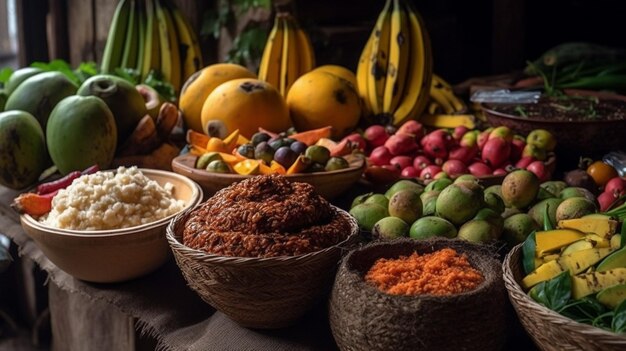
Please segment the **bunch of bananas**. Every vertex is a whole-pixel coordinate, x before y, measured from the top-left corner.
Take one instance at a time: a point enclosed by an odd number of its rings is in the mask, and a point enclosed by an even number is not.
[[[291,14],[282,12],[276,14],[273,27],[270,33],[264,49],[260,64],[259,73],[259,79],[267,82],[279,90],[283,97],[286,97],[289,89],[295,80],[315,67],[315,58],[314,51],[309,36],[299,25],[296,20]]]
[[[114,73],[116,68],[134,69],[142,82],[152,70],[158,71],[163,75],[163,79],[171,83],[175,90],[179,91],[182,83],[190,76],[203,66],[200,47],[196,34],[178,8],[169,0],[120,0],[113,16],[101,64],[101,72],[106,73]]]
[[[429,88],[431,84],[432,68],[433,62],[429,39],[422,19],[406,0],[387,0],[372,32],[362,52],[357,69],[357,77],[358,89],[369,111],[375,116],[388,116],[391,123],[398,125],[411,118],[417,119],[425,107],[429,97]]]
[[[435,74],[433,74],[430,92],[430,102],[428,106],[428,114],[439,114],[444,113],[446,114],[463,113],[467,111],[467,107],[463,101],[454,95],[451,85],[439,76]]]

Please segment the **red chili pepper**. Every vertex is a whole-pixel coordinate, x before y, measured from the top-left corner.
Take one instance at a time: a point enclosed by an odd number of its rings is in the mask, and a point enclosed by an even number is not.
[[[98,172],[100,169],[98,164],[95,164],[91,166],[82,171],[81,174],[84,175],[92,174]]]
[[[51,204],[53,198],[58,192],[58,190],[42,195],[30,192],[21,194],[16,198],[14,200],[10,207],[14,208],[20,214],[26,213],[32,216],[39,216],[43,215],[47,213],[51,210],[52,205]]]
[[[60,189],[63,189],[67,187],[71,184],[73,180],[81,176],[82,175],[80,171],[74,171],[69,173],[65,176],[59,179],[49,182],[38,185],[36,192],[41,195],[50,193]]]

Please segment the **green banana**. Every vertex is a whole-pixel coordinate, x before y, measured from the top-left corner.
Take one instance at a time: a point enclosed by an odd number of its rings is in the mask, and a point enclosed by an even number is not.
[[[137,58],[135,68],[140,75],[143,69],[144,58],[146,50],[146,38],[147,20],[145,12],[145,8],[140,1],[137,5],[138,31],[137,54]]]
[[[135,68],[137,60],[138,43],[139,39],[138,37],[139,33],[139,20],[135,0],[130,0],[130,6],[128,22],[125,40],[124,45],[124,49],[121,62],[120,67],[127,68]]]
[[[156,0],[145,0],[146,26],[145,53],[143,58],[142,71],[141,70],[142,79],[146,78],[151,70],[160,70],[161,64],[159,38],[159,34],[158,25],[155,17],[156,11],[154,1]]]
[[[128,23],[131,4],[131,0],[121,0],[117,6],[112,19],[104,51],[101,62],[101,71],[104,73],[111,73],[120,65],[124,50],[126,34]]]

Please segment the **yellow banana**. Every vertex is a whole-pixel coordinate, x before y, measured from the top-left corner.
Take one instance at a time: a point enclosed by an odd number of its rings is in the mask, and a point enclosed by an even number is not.
[[[157,0],[145,0],[146,26],[145,53],[143,58],[142,71],[141,70],[142,80],[146,78],[151,70],[161,70],[160,40],[159,30],[156,15],[156,9],[154,1]]]
[[[409,66],[407,70],[407,78],[408,82],[405,88],[404,97],[393,114],[393,124],[398,125],[410,118],[418,118],[426,106],[430,93],[432,74],[432,55],[429,38],[421,18],[418,13],[406,3],[410,32],[410,53]]]
[[[387,63],[389,58],[390,32],[391,4],[392,0],[387,0],[383,9],[378,18],[370,40],[372,40],[371,54],[369,58],[369,65],[368,72],[370,76],[368,80],[367,95],[374,114],[379,114],[383,112],[384,90],[385,86]]]
[[[409,31],[407,14],[403,8],[400,0],[393,0],[393,10],[391,16],[391,37],[389,53],[389,62],[387,68],[387,75],[384,90],[383,113],[393,113],[397,106],[404,91],[404,85],[406,81],[406,71],[409,61],[409,39],[410,35]]]
[[[178,8],[173,5],[169,7],[178,35],[178,39],[181,45],[181,53],[180,58],[182,65],[182,75],[181,77],[182,81],[186,81],[190,76],[201,68],[200,64],[202,60],[195,48],[194,37],[191,28]]]
[[[433,73],[432,80],[433,87],[434,86],[440,86],[448,90],[452,91],[452,86],[446,81],[441,77],[438,75]]]
[[[304,74],[312,70],[315,66],[315,52],[308,34],[301,26],[297,25],[296,29],[297,43],[298,45],[297,50],[300,58],[299,67],[299,76]]]
[[[290,15],[286,15],[283,19],[283,47],[281,61],[280,88],[279,90],[284,98],[286,97],[289,89],[297,77],[299,68],[298,55],[298,50],[295,27]]]
[[[124,45],[124,49],[120,66],[124,68],[135,68],[137,60],[137,53],[139,37],[139,18],[138,14],[136,10],[136,0],[130,0],[130,6],[128,18],[128,23],[126,32],[126,36]]]
[[[439,113],[444,109],[435,101],[430,101],[429,105],[428,103],[428,108],[427,110],[430,115]]]
[[[455,112],[455,108],[454,107],[445,95],[445,93],[443,90],[434,88],[436,89],[431,89],[430,93],[430,97],[440,105],[443,110],[446,114],[451,114]]]
[[[371,105],[367,96],[368,81],[370,77],[368,69],[369,67],[369,58],[371,55],[372,40],[368,39],[362,52],[357,66],[356,76],[357,80],[357,88],[362,101],[364,102],[364,106],[368,111],[372,111]]]
[[[259,74],[259,79],[267,82],[279,90],[280,84],[280,74],[282,50],[283,50],[284,29],[279,14],[275,18],[273,27],[268,37],[260,63]]]
[[[130,0],[121,0],[118,4],[112,19],[106,43],[101,62],[101,71],[104,73],[111,73],[120,65],[124,51],[127,28],[128,27],[129,15],[132,5]]]
[[[451,85],[446,81],[437,75],[433,74],[433,77],[431,85],[431,90],[438,90],[440,93],[440,98],[445,98],[448,102],[453,108],[454,112],[463,112],[467,110],[466,106],[463,101],[458,98],[454,93]]]

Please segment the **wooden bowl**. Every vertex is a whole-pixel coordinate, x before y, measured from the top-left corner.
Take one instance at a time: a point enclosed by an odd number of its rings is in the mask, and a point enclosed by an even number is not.
[[[202,189],[195,183],[189,179],[172,172],[147,169],[141,169],[142,173],[149,178],[156,181],[162,186],[167,182],[174,185],[173,196],[186,202],[185,209],[152,223],[123,229],[90,231],[61,229],[51,227],[43,224],[29,215],[22,215],[20,219],[23,229],[37,244],[47,258],[65,272],[79,279],[92,282],[107,283],[126,281],[150,273],[166,262],[170,255],[170,250],[165,235],[166,227],[175,216],[196,206],[202,199]]]
[[[359,180],[364,169],[365,163],[363,159],[354,159],[350,164],[349,168],[333,171],[294,174],[285,176],[291,181],[308,183],[314,186],[318,194],[329,200],[334,198],[346,191]],[[198,156],[189,154],[185,154],[176,157],[172,161],[172,167],[173,171],[189,178],[198,183],[203,189],[205,196],[210,196],[221,189],[226,187],[235,182],[249,178],[254,176],[250,175],[229,174],[209,172],[203,169],[198,169],[194,167]]]
[[[540,118],[526,118],[495,111],[490,104],[481,104],[482,108],[488,122],[492,126],[506,126],[518,133],[526,135],[535,129],[546,129],[555,136],[557,141],[557,155],[562,156],[571,155],[576,158],[582,155],[600,154],[614,150],[624,149],[624,139],[626,139],[626,119],[618,120],[590,120],[568,121],[557,121]]]

